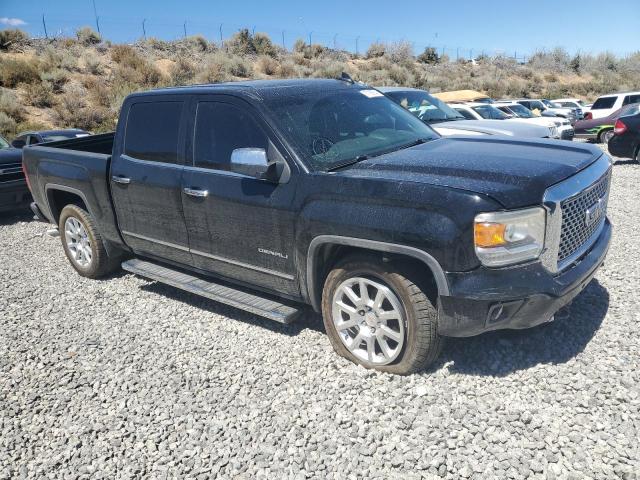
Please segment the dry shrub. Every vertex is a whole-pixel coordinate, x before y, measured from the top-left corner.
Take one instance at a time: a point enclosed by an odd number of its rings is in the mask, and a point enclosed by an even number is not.
[[[183,41],[187,46],[194,50],[198,52],[205,52],[209,51],[213,49],[211,44],[201,35],[195,35],[193,36],[186,37]]]
[[[99,77],[90,76],[83,79],[83,86],[89,94],[89,98],[91,99],[91,103],[95,105],[107,108],[111,108],[111,89],[104,79]]]
[[[42,81],[47,83],[51,86],[53,93],[57,94],[62,92],[64,85],[69,81],[69,76],[67,72],[61,69],[55,69],[50,71],[42,73],[40,76]]]
[[[76,35],[78,42],[86,46],[94,45],[101,42],[101,38],[99,34],[89,27],[82,27],[76,31]]]
[[[272,57],[276,57],[277,53],[277,49],[273,44],[269,36],[265,33],[259,32],[253,35],[252,42],[256,54],[260,55],[264,55]]]
[[[313,61],[311,67],[313,71],[312,76],[319,78],[339,78],[343,71],[344,73],[347,69],[346,63],[338,62],[325,59],[322,59]]]
[[[0,60],[0,85],[9,88],[14,88],[20,84],[29,84],[40,80],[37,67],[32,62],[28,62],[20,59],[5,58]]]
[[[113,128],[114,121],[112,113],[107,108],[90,105],[86,102],[87,94],[86,90],[78,85],[70,85],[65,89],[65,93],[59,97],[59,102],[54,109],[56,123],[63,127],[68,127],[79,128],[92,131],[100,131],[109,130]]]
[[[98,56],[93,53],[94,52],[89,51],[82,56],[83,69],[86,73],[94,75],[100,75],[102,72],[102,67],[101,62]]]
[[[132,48],[126,45],[116,45],[111,52],[111,59],[118,64],[115,74],[125,81],[147,87],[157,86],[162,79],[162,75],[155,65],[140,55]]]
[[[263,55],[258,58],[254,64],[254,72],[265,75],[270,76],[275,75],[279,70],[279,63],[275,59],[267,55]]]
[[[291,78],[299,75],[297,70],[296,65],[293,61],[289,60],[284,60],[278,63],[277,76],[284,78]]]
[[[2,88],[0,91],[0,112],[2,112],[17,122],[22,121],[25,115],[25,111],[23,106],[14,92],[8,89]]]
[[[384,56],[386,52],[386,44],[379,42],[372,42],[366,52],[366,59],[378,58]]]
[[[181,56],[170,68],[170,80],[171,84],[176,85],[183,85],[187,84],[192,83],[196,72],[195,65],[189,60]]]
[[[17,126],[17,122],[13,118],[9,116],[4,112],[0,111],[0,135],[7,137],[11,137],[16,134]]]
[[[51,107],[55,101],[54,93],[51,85],[45,82],[38,83],[35,83],[27,86],[25,90],[26,96],[26,100],[28,104],[37,107],[44,108]]]
[[[0,50],[11,50],[24,44],[28,39],[28,35],[24,31],[17,29],[6,29],[4,30],[0,30]]]

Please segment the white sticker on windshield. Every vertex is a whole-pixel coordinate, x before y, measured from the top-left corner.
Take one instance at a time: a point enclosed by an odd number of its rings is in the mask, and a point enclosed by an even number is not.
[[[360,93],[364,95],[369,98],[381,97],[385,96],[382,93],[376,90],[370,89],[366,89],[368,90],[360,90]]]

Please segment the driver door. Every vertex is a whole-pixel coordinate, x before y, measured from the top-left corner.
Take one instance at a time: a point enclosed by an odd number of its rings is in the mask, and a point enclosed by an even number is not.
[[[182,201],[193,264],[196,268],[242,282],[293,295],[298,295],[294,259],[295,208],[294,199],[297,178],[295,164],[288,159],[292,172],[290,181],[280,184],[247,176],[229,171],[231,156],[235,149],[258,148],[268,150],[270,141],[283,156],[285,151],[256,111],[244,101],[223,95],[206,95],[195,98],[191,107],[190,145],[182,183]]]

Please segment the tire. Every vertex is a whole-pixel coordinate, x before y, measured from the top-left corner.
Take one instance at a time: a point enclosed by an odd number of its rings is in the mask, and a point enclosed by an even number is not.
[[[609,141],[613,136],[614,135],[613,130],[609,129],[604,131],[599,134],[598,141],[600,143],[607,145]]]
[[[437,358],[445,341],[437,332],[437,312],[435,296],[427,294],[431,287],[419,287],[417,277],[399,264],[381,262],[373,256],[358,255],[349,257],[338,264],[327,276],[323,290],[322,305],[323,319],[326,331],[334,349],[338,354],[357,364],[380,371],[402,375],[407,375],[423,370]],[[371,311],[364,311],[360,280],[365,280],[366,297],[370,300],[369,307],[374,306]],[[374,299],[380,291],[386,297],[378,309]],[[389,336],[389,330],[393,331],[395,337],[402,333],[402,345]],[[360,303],[353,301],[344,287],[349,287]],[[374,344],[374,355],[369,355],[369,342]],[[396,311],[401,314],[399,320],[391,319],[396,316]],[[356,323],[352,328],[344,326]]]
[[[82,276],[94,279],[102,277],[118,269],[119,261],[115,258],[109,258],[100,234],[91,215],[81,207],[74,205],[68,205],[63,208],[59,220],[59,231],[64,251],[73,268]]]

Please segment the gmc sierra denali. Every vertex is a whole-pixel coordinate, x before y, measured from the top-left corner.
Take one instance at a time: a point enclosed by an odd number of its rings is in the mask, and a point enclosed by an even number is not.
[[[496,329],[524,328],[547,322],[585,287],[605,258],[612,230],[606,211],[611,175],[611,160],[591,145],[500,137],[443,137],[375,89],[348,80],[315,80],[252,81],[248,82],[171,88],[132,94],[124,101],[116,132],[24,148],[24,164],[35,201],[32,207],[36,216],[58,225],[64,251],[78,274],[95,279],[119,268],[285,323],[294,320],[303,303],[322,313],[326,331],[336,351],[355,363],[404,375],[422,369],[437,357],[445,336],[469,336]]]

